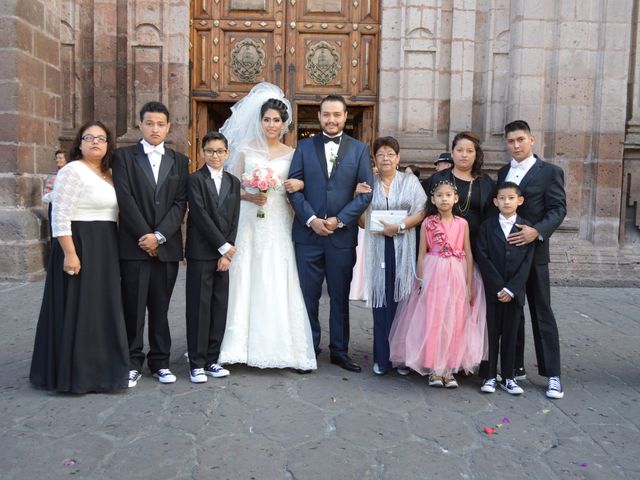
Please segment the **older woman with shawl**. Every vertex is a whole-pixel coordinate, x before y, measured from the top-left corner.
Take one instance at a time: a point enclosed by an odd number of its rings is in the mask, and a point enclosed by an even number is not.
[[[372,308],[374,328],[374,374],[383,375],[392,368],[389,358],[389,335],[398,303],[408,296],[413,285],[415,275],[416,243],[415,227],[420,225],[425,215],[424,211],[427,197],[416,176],[398,170],[400,159],[400,145],[394,137],[382,137],[375,140],[373,147],[375,165],[379,171],[373,182],[373,200],[365,215],[365,259],[366,263],[365,290],[368,299],[366,304]],[[409,370],[398,368],[399,373],[406,374]]]

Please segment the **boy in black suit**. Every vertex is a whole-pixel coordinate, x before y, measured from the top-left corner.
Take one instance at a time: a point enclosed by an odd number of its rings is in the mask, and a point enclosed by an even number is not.
[[[223,134],[209,131],[202,140],[202,149],[205,165],[189,177],[187,187],[189,206],[186,251],[187,264],[186,287],[186,324],[191,383],[202,383],[207,381],[207,376],[222,377],[229,375],[228,371],[217,363],[226,323],[229,283],[229,267],[236,250],[234,245],[237,232],[240,208],[240,182],[236,177],[222,170],[229,153],[227,140]]]
[[[173,383],[177,379],[169,369],[171,339],[167,314],[178,271],[178,263],[183,257],[181,226],[186,210],[186,188],[189,161],[187,157],[165,146],[164,141],[170,129],[169,112],[166,106],[159,102],[150,102],[141,107],[139,128],[144,139],[134,145],[120,148],[115,151],[112,169],[113,179],[119,207],[119,226],[118,233],[123,304],[129,348],[129,387],[135,387],[140,377],[145,355],[143,351],[143,339],[146,314],[148,310],[149,343],[150,347],[146,357],[150,371],[162,383]]]
[[[535,246],[531,243],[519,246],[508,243],[508,235],[521,229],[517,225],[524,225],[526,221],[517,215],[516,210],[524,201],[519,186],[511,182],[504,182],[497,187],[496,195],[493,201],[500,213],[487,219],[480,227],[476,244],[476,254],[474,258],[478,265],[484,281],[487,304],[487,321],[489,348],[488,360],[481,362],[480,375],[484,380],[480,391],[487,393],[494,393],[496,385],[498,352],[500,352],[501,370],[502,380],[499,386],[512,395],[522,395],[523,391],[514,378],[515,352],[518,328],[524,305],[526,281],[532,264]]]
[[[498,171],[498,182],[511,181],[519,185],[525,202],[518,212],[532,224],[522,225],[520,230],[511,234],[508,239],[509,243],[519,246],[531,243],[535,245],[534,258],[530,273],[527,280],[526,293],[530,314],[539,374],[548,378],[546,397],[553,399],[563,398],[564,393],[560,379],[561,371],[560,346],[557,323],[551,307],[549,268],[549,251],[550,237],[561,224],[567,212],[564,185],[564,173],[561,168],[540,158],[532,152],[535,139],[527,122],[523,120],[517,120],[505,125],[505,141],[512,160]],[[524,363],[524,314],[521,318],[516,351],[516,378],[520,379],[525,378]]]

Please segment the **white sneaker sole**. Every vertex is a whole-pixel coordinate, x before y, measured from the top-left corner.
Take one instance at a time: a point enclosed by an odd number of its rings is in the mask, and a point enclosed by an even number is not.
[[[137,386],[138,381],[141,379],[142,375],[140,373],[135,380],[133,380],[129,379],[128,384],[128,388],[132,388],[136,386]]]
[[[495,388],[491,387],[488,387],[482,386],[480,389],[481,392],[486,393],[495,393]]]
[[[215,378],[222,378],[230,375],[230,373],[229,371],[226,371],[217,373],[209,372],[205,372],[205,375]]]
[[[198,384],[202,383],[206,383],[208,380],[206,376],[202,377],[203,376],[194,377],[190,376],[190,379],[191,383],[195,383]]]
[[[546,393],[546,397],[552,399],[562,399],[564,396],[564,392],[560,392],[553,390],[548,390]]]
[[[409,375],[410,371],[410,369],[408,368],[397,368],[397,373],[402,376],[404,376]]]
[[[153,374],[154,377],[157,378],[160,383],[164,384],[168,384],[175,383],[177,379],[176,378],[175,376],[167,378],[168,377],[162,377],[156,374]]]

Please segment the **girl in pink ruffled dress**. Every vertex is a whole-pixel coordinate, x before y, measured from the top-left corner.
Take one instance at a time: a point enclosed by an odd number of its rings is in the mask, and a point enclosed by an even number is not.
[[[452,215],[453,207],[458,201],[458,194],[454,184],[446,180],[435,185],[431,193],[431,201],[437,208],[439,214],[428,216],[422,223],[417,269],[417,274],[421,281],[406,301],[399,306],[390,334],[390,358],[394,365],[405,365],[423,375],[429,374],[429,386],[453,388],[458,386],[453,374],[462,371],[471,373],[487,355],[486,308],[482,279],[478,270],[473,265],[468,225],[465,219]]]

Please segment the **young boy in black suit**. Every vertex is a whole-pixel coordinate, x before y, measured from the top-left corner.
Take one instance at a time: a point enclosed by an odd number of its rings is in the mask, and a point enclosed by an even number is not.
[[[500,213],[489,218],[481,225],[476,243],[476,254],[474,258],[478,265],[484,281],[487,307],[487,322],[489,346],[489,358],[480,364],[480,375],[484,380],[480,391],[487,393],[495,392],[496,385],[498,352],[500,352],[501,373],[502,377],[501,388],[513,395],[522,395],[523,391],[514,378],[515,360],[515,352],[518,328],[525,301],[525,286],[533,260],[535,246],[531,243],[520,246],[510,244],[507,239],[510,234],[519,229],[518,225],[527,224],[516,212],[518,207],[525,202],[518,185],[512,182],[504,182],[497,187],[496,195],[493,201]]]
[[[189,177],[187,187],[189,210],[187,225],[186,257],[187,261],[186,288],[186,316],[187,338],[191,383],[202,383],[207,381],[207,376],[222,377],[229,375],[229,371],[217,363],[226,323],[229,283],[229,267],[236,250],[234,245],[237,232],[240,208],[240,182],[236,177],[222,170],[229,153],[228,142],[223,134],[209,131],[202,140],[202,149],[205,165]]]

